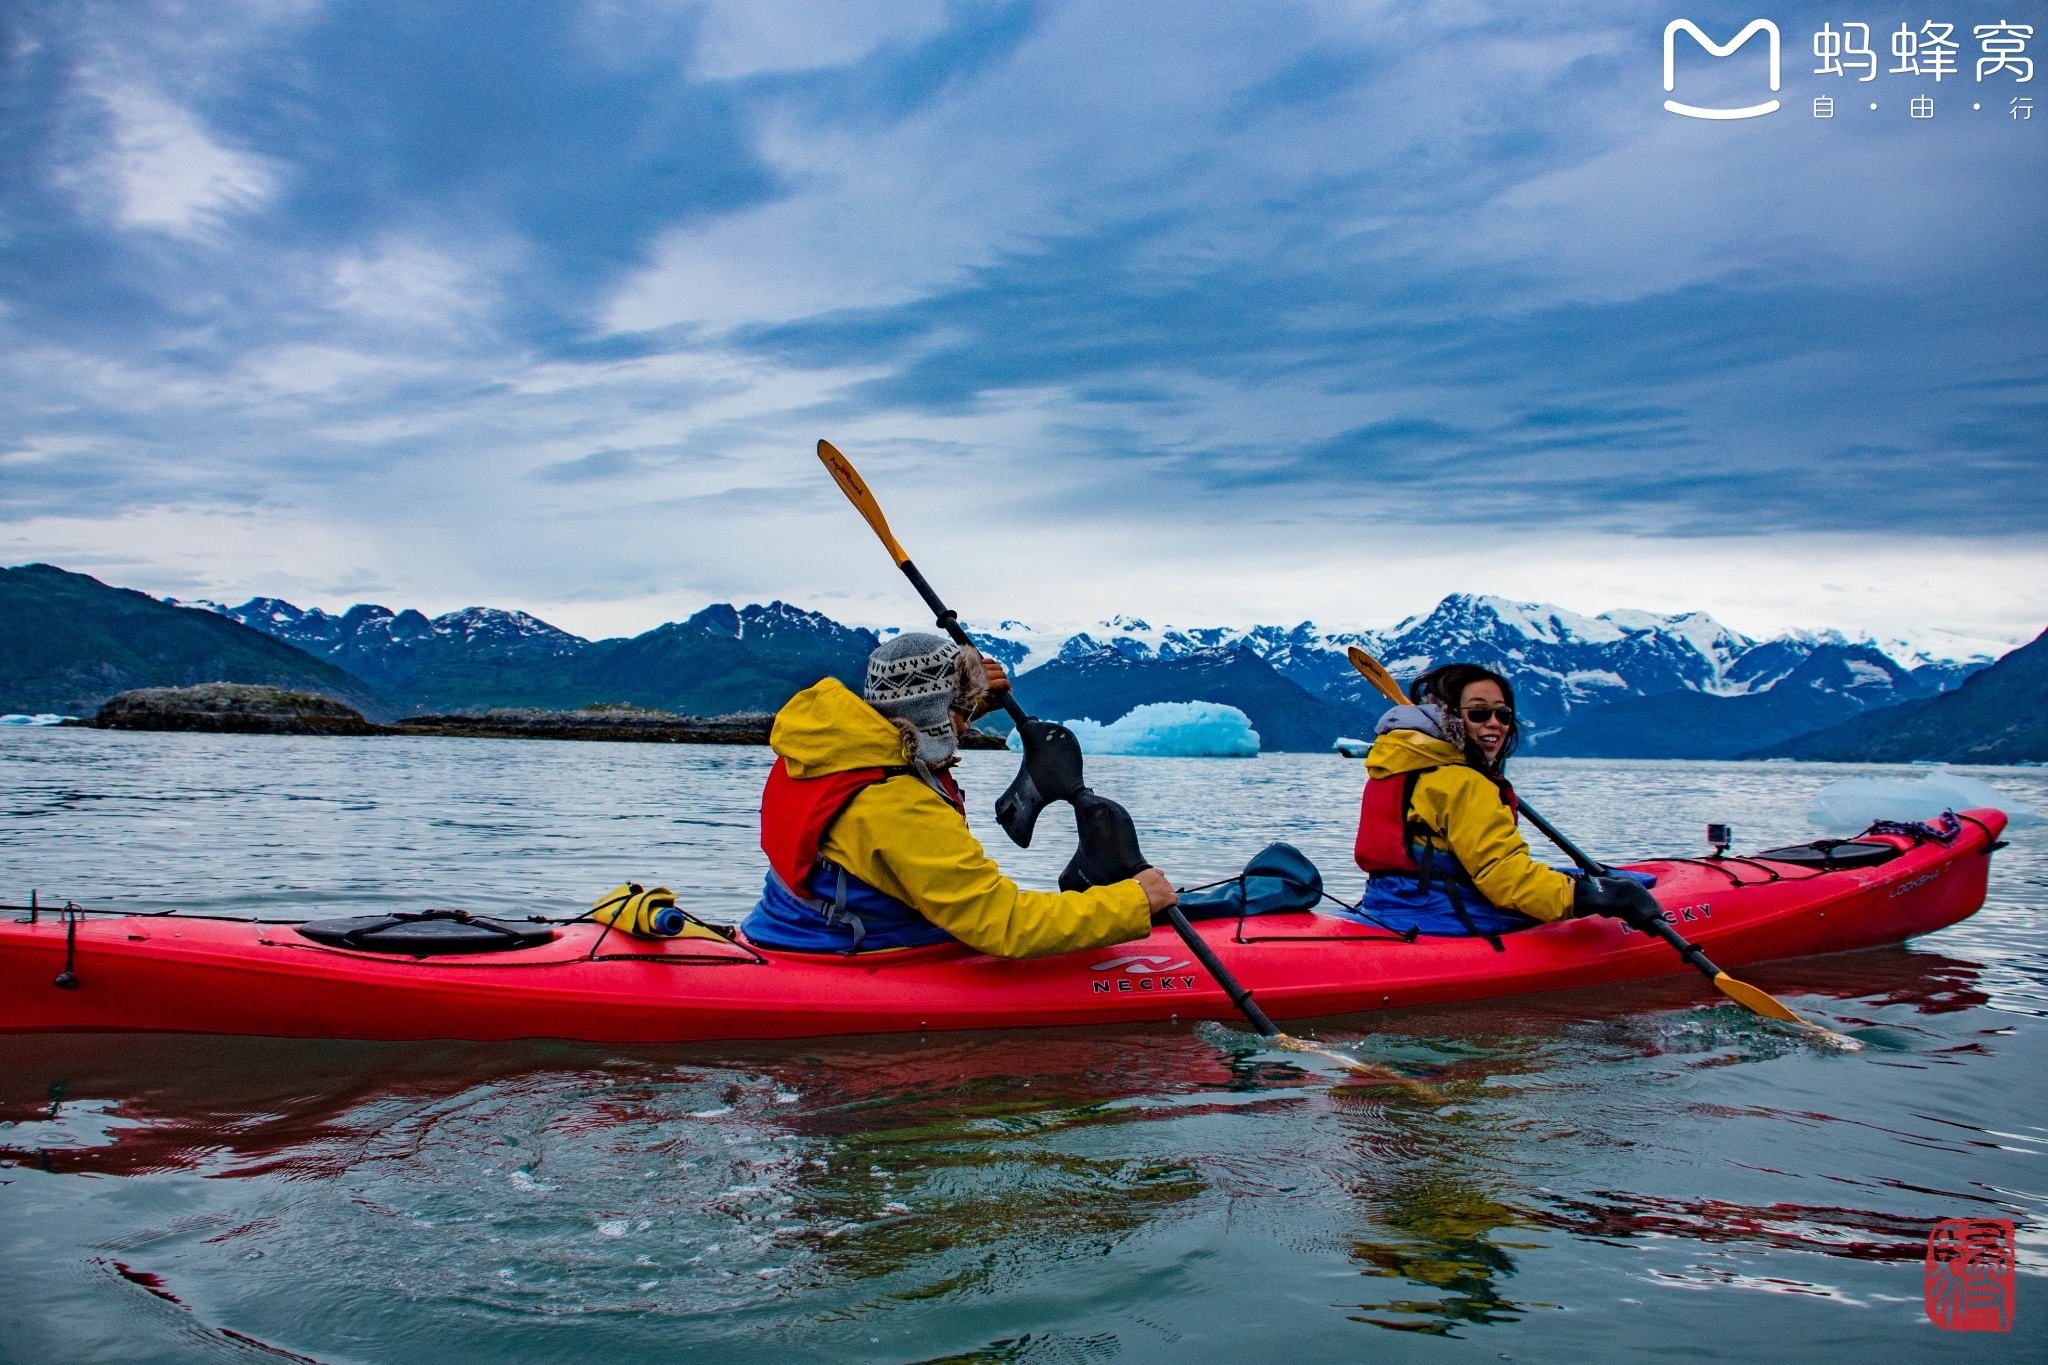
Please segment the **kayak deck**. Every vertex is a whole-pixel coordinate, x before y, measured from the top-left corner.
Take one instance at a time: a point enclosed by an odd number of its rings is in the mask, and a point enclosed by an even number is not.
[[[1234,1016],[1229,1000],[1170,928],[1128,943],[1039,961],[998,960],[957,944],[856,956],[784,953],[707,939],[637,940],[586,923],[567,926],[546,946],[477,956],[414,958],[320,946],[288,926],[165,914],[64,922],[47,911],[37,922],[0,923],[0,1031],[153,1031],[378,1040],[555,1038],[610,1043],[781,1038],[881,1032],[1055,1026]],[[1669,947],[1609,919],[1570,920],[1503,936],[1498,953],[1485,939],[1405,938],[1342,918],[1306,913],[1198,922],[1196,928],[1274,1019],[1294,1019],[1584,987],[1690,971]],[[1723,967],[1891,944],[1956,923],[1980,908],[2003,814],[1974,811],[1948,846],[1885,835],[1904,851],[1880,866],[1826,871],[1747,859],[1651,860],[1629,866],[1658,875],[1655,895],[1676,927]],[[53,986],[70,953],[76,987]]]

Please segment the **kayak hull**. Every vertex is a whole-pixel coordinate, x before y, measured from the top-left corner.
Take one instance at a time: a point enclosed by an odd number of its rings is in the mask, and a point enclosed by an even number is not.
[[[554,1038],[606,1043],[654,1043],[1020,1027],[1044,1027],[1234,1017],[1230,1002],[1169,928],[1117,946],[1035,961],[1002,961],[953,944],[855,957],[780,953],[700,939],[641,941],[576,924],[542,947],[472,957],[419,959],[335,949],[310,942],[290,927],[178,915],[94,919],[76,924],[70,990],[52,984],[67,962],[67,926],[46,913],[35,923],[0,923],[0,1032],[150,1031],[371,1040]],[[1198,930],[1274,1019],[1295,1019],[1578,988],[1688,972],[1668,946],[1607,919],[1567,921],[1504,936],[1500,953],[1482,939],[1402,939],[1370,926],[1316,914],[1200,922]],[[1980,810],[1951,845],[1898,843],[1904,853],[1878,867],[1827,872],[1744,860],[1651,860],[1629,866],[1656,873],[1665,914],[1723,968],[1900,942],[1963,920],[1984,903],[1990,851],[2006,821],[1998,811]]]

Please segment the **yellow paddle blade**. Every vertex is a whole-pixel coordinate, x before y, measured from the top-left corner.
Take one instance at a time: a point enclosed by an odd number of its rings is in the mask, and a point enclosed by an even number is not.
[[[910,558],[894,537],[874,496],[858,472],[840,451],[826,440],[820,439],[817,445],[818,456],[847,498],[878,536],[899,568]]]
[[[1719,972],[1713,979],[1713,983],[1724,995],[1760,1015],[1799,1026],[1820,1040],[1845,1051],[1860,1051],[1864,1045],[1858,1040],[1802,1018],[1764,991]]]
[[[1397,704],[1405,704],[1409,700],[1390,673],[1372,655],[1353,645],[1347,649],[1347,655],[1353,666],[1385,696]]]
[[[1713,983],[1724,995],[1758,1014],[1785,1022],[1813,1026],[1766,992],[1735,979],[1722,972],[1712,978]]]

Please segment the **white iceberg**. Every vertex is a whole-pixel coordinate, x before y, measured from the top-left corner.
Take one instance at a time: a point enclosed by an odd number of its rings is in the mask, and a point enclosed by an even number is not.
[[[48,713],[24,714],[18,713],[0,714],[0,725],[33,726],[55,726],[68,718],[62,714]]]
[[[1077,735],[1083,754],[1167,757],[1216,757],[1249,758],[1259,755],[1260,741],[1246,714],[1234,706],[1198,701],[1142,704],[1108,726],[1086,717],[1062,722]],[[1008,740],[1011,750],[1021,750],[1021,739],[1013,730]]]
[[[1983,781],[1943,769],[1912,779],[1884,778],[1851,778],[1830,783],[1816,794],[1810,813],[1811,821],[1827,830],[1855,833],[1877,820],[1929,821],[1946,812],[1988,807],[2005,811],[2011,828],[2025,828],[2041,823],[2041,817],[2016,798]]]

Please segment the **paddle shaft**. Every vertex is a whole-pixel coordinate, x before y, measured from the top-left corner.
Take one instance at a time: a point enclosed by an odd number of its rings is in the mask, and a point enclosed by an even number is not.
[[[959,622],[957,614],[945,605],[913,562],[906,557],[899,562],[899,567],[934,615],[936,625],[962,647],[974,647],[972,639]],[[1028,718],[1014,695],[1014,689],[1007,689],[1000,694],[999,704],[1015,723],[1021,723]]]
[[[1592,859],[1518,796],[1517,801],[1520,814],[1528,819],[1557,847],[1575,862],[1588,876],[1607,876],[1610,869]]]
[[[1223,989],[1233,1004],[1253,1025],[1261,1035],[1269,1038],[1284,1036],[1254,1001],[1250,990],[1240,984],[1194,927],[1177,904],[1166,909],[1166,915],[1186,945]]]
[[[1198,959],[1238,1009],[1263,1037],[1279,1037],[1281,1032],[1252,999],[1252,992],[1238,981],[1176,904],[1166,910],[1169,920],[1188,948]],[[964,648],[973,644],[953,611],[945,605],[912,561],[905,557],[898,565],[934,615],[936,624]],[[1011,690],[1002,695],[1003,707],[1017,723],[1027,719]]]
[[[818,455],[849,500],[882,541],[883,545],[935,617],[935,624],[963,648],[974,645],[955,612],[946,606],[893,535],[873,493],[848,460],[828,441],[819,441]],[[1176,905],[1168,908],[1168,918],[1183,941],[1239,1009],[1264,1037],[1282,1036],[1277,1028],[1251,998],[1251,992],[1237,981]],[[1001,693],[1001,707],[1019,726],[1028,719],[1011,688]]]
[[[1610,876],[1610,869],[1592,859],[1523,800],[1519,805],[1520,814],[1526,817],[1555,845],[1575,862],[1589,876]],[[1651,922],[1645,931],[1662,939],[1679,953],[1682,958],[1692,965],[1711,981],[1724,975],[1706,956],[1699,946],[1688,941],[1666,920],[1660,918]]]

